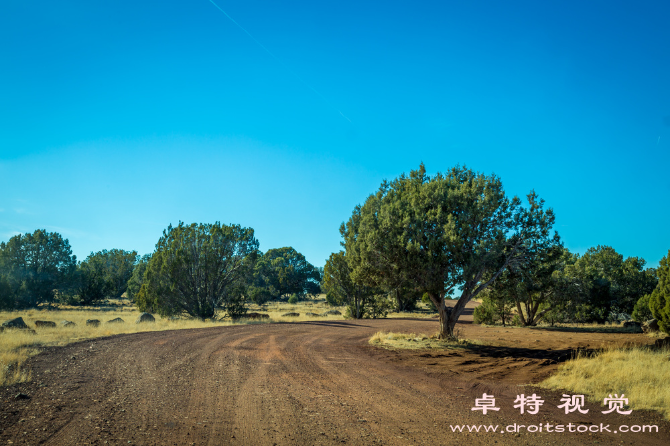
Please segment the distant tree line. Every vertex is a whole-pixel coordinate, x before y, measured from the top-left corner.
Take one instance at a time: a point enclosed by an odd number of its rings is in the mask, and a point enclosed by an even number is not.
[[[542,321],[550,324],[571,322],[582,323],[602,323],[633,319],[644,321],[653,317],[648,304],[649,296],[658,285],[657,269],[644,268],[646,261],[638,257],[624,258],[610,246],[599,246],[588,249],[584,255],[573,254],[563,247],[558,246],[536,259],[536,264],[529,269],[509,267],[483,297],[482,305],[475,310],[475,321],[483,323],[512,323],[528,326],[536,325]],[[516,310],[513,321],[512,310]]]
[[[118,249],[106,250],[90,254],[84,261],[78,262],[71,249],[68,240],[57,233],[44,230],[37,230],[32,233],[16,235],[7,242],[0,243],[0,308],[5,309],[22,309],[57,303],[66,303],[76,305],[92,305],[108,298],[119,298],[125,293],[130,279],[139,259],[136,251],[126,251]]]
[[[300,300],[320,293],[321,270],[310,264],[304,256],[291,247],[274,249],[261,253],[252,228],[243,228],[238,225],[206,224],[186,225],[180,222],[177,227],[169,226],[157,243],[155,252],[140,257],[137,252],[114,249],[92,253],[84,260],[78,263],[67,240],[57,233],[41,230],[12,237],[9,241],[0,244],[0,309],[13,310],[60,303],[75,305],[95,305],[107,299],[117,299],[124,296],[137,304],[141,310],[155,312],[166,316],[187,315],[204,319],[214,317],[220,311],[226,312],[228,316],[237,317],[245,314],[247,301],[263,304],[270,300],[289,299]]]
[[[166,316],[187,315],[203,319],[216,317],[221,311],[234,318],[244,314],[249,301],[263,306],[267,301],[285,299],[294,302],[324,291],[329,304],[347,306],[350,318],[383,317],[390,311],[412,311],[421,300],[439,314],[440,337],[451,337],[457,321],[469,301],[477,297],[483,302],[475,311],[476,322],[530,325],[541,323],[617,321],[631,316],[638,321],[656,317],[662,330],[670,329],[670,251],[657,268],[645,268],[645,260],[638,257],[625,258],[608,245],[591,248],[582,256],[568,251],[553,228],[556,215],[532,189],[524,201],[506,195],[499,178],[459,166],[430,177],[422,163],[416,171],[382,183],[378,191],[354,208],[351,217],[340,226],[343,250],[330,255],[323,269],[315,267],[291,246],[261,252],[252,228],[216,223],[169,226],[160,238],[153,253],[140,257],[137,252],[115,249],[95,252],[79,263],[72,253],[68,240],[44,230],[16,236],[0,244],[0,308],[7,309],[27,308],[59,302],[85,306],[125,295],[141,309]],[[457,300],[454,305],[445,305],[448,298]]]

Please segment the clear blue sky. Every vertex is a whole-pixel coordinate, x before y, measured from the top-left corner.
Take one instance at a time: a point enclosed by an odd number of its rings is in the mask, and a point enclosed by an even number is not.
[[[508,193],[523,196],[532,188],[557,212],[556,228],[569,249],[582,253],[591,245],[610,245],[625,256],[642,256],[654,267],[670,247],[670,41],[670,2],[564,1],[423,1],[216,1],[248,34],[207,0],[173,1],[43,1],[4,0],[0,21],[0,241],[41,227],[64,234],[80,261],[92,251],[117,248],[149,253],[168,224],[218,221],[253,227],[263,250],[291,245],[320,267],[331,252],[339,250],[339,224],[385,179],[392,179],[424,162],[429,172],[443,171],[458,163],[501,177]]]

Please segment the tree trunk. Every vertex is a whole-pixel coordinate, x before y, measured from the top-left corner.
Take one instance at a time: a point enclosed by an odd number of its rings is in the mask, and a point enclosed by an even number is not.
[[[465,299],[461,297],[454,308],[447,308],[443,297],[429,293],[429,297],[438,310],[440,325],[440,332],[438,336],[441,339],[454,339],[454,333],[455,325],[466,304],[469,299]]]

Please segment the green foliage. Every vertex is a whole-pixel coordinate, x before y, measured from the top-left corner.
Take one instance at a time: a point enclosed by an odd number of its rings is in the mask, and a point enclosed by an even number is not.
[[[114,286],[108,278],[104,256],[91,253],[85,260],[78,265],[77,272],[76,284],[75,288],[78,299],[70,301],[82,305],[91,305],[102,300],[106,297],[113,293]]]
[[[258,249],[258,243],[251,228],[244,228],[238,225],[206,224],[197,224],[185,225],[181,221],[177,227],[169,226],[163,233],[149,262],[144,276],[144,280],[136,299],[137,306],[142,311],[157,312],[163,316],[167,316],[185,313],[201,319],[214,318],[218,308],[223,308],[231,318],[245,313],[244,294],[250,280]]]
[[[295,304],[299,303],[300,299],[299,295],[295,293],[289,297],[288,302],[290,304]]]
[[[572,254],[561,245],[557,234],[552,240],[537,250],[527,252],[527,256],[524,262],[520,262],[515,265],[510,265],[490,287],[489,298],[501,308],[503,325],[505,321],[504,311],[506,305],[515,306],[520,323],[525,326],[534,326],[553,310],[557,310],[563,308],[578,297],[574,284],[562,276],[561,272],[568,266],[574,264],[576,256]],[[556,317],[556,311],[553,316]]]
[[[509,295],[495,295],[492,290],[482,293],[482,303],[476,307],[473,313],[473,323],[491,325],[500,322],[504,326],[509,325],[513,315],[514,301]]]
[[[388,298],[387,294],[378,294],[372,296],[366,303],[365,307],[364,318],[371,318],[375,319],[380,318],[385,318],[390,310],[393,309],[394,304],[392,300]]]
[[[79,304],[90,305],[107,298],[120,298],[126,290],[138,257],[136,251],[127,251],[116,249],[109,250],[103,250],[96,253],[92,253],[82,262],[78,265],[75,286]]]
[[[637,302],[634,307],[632,314],[632,319],[639,322],[644,322],[653,318],[653,315],[650,309],[649,305],[650,293],[639,298]]]
[[[653,315],[658,321],[659,328],[664,332],[670,334],[670,249],[667,255],[661,259],[657,271],[659,279],[658,285],[651,294],[649,301],[649,307]]]
[[[346,305],[349,317],[360,319],[372,314],[379,315],[384,314],[385,303],[378,296],[384,293],[377,288],[364,285],[358,282],[354,281],[344,252],[340,252],[331,254],[325,265],[323,273],[323,283],[322,287],[326,294],[326,298],[329,303],[337,306]]]
[[[438,312],[437,308],[430,298],[430,296],[426,293],[424,293],[421,299],[424,304],[428,305],[429,310],[433,312]]]
[[[496,307],[492,300],[487,296],[482,299],[482,303],[474,309],[473,316],[473,322],[476,324],[480,324],[493,325],[498,319],[496,312]]]
[[[246,294],[249,300],[259,305],[262,305],[271,300],[275,298],[268,288],[251,285],[247,287]]]
[[[34,307],[40,304],[53,302],[57,294],[68,292],[76,269],[76,258],[72,253],[68,240],[62,238],[60,234],[43,230],[36,230],[36,232],[13,236],[7,243],[0,243],[0,297],[0,304],[6,308],[21,308]]]
[[[652,293],[658,282],[655,269],[644,269],[645,260],[637,257],[630,257],[625,259],[610,246],[598,246],[588,250],[566,273],[581,282],[584,303],[575,308],[574,319],[578,322],[601,322],[618,320],[620,313],[631,314],[635,304],[643,295]]]
[[[543,210],[544,203],[532,191],[528,196],[528,205],[525,209],[518,198],[508,199],[505,195],[500,179],[493,175],[489,176],[458,166],[445,173],[428,176],[423,163],[419,169],[389,182],[383,182],[376,194],[369,196],[363,206],[357,206],[348,222],[342,225],[341,232],[352,277],[355,282],[387,290],[394,290],[401,284],[410,284],[418,292],[417,297],[427,292],[439,311],[442,337],[452,337],[455,323],[469,301],[490,285],[509,266],[524,260],[527,254],[548,242],[554,221],[553,210]],[[453,310],[445,305],[444,298],[457,289],[461,290],[461,295]]]
[[[308,262],[303,255],[291,247],[286,247],[275,249],[270,249],[257,260],[254,270],[253,288],[261,288],[266,291],[251,289],[248,294],[265,301],[272,299],[278,299],[285,295],[297,294],[302,295],[316,295],[320,293],[321,271]]]
[[[145,254],[136,262],[133,268],[132,273],[127,283],[126,293],[129,300],[134,301],[144,281],[144,275],[148,265],[149,261],[151,258],[151,254]]]

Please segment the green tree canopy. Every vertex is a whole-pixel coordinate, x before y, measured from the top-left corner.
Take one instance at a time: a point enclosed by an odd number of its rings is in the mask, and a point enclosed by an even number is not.
[[[654,317],[657,319],[660,329],[666,333],[670,334],[670,249],[667,255],[661,259],[657,272],[659,279],[657,286],[653,291],[649,299],[649,307]]]
[[[310,294],[315,295],[320,292],[319,284],[321,280],[320,270],[307,261],[304,256],[291,247],[284,247],[269,250],[259,258],[255,266],[254,277],[254,285],[250,293],[259,304],[266,300],[282,298],[282,296],[296,294],[301,295]]]
[[[522,207],[519,198],[508,199],[505,195],[500,179],[493,175],[489,176],[458,166],[444,174],[439,173],[430,178],[422,164],[419,169],[389,182],[383,182],[378,192],[368,198],[362,207],[356,207],[350,220],[343,226],[344,244],[354,280],[389,290],[397,280],[415,284],[417,291],[428,294],[438,310],[442,337],[452,337],[455,324],[468,302],[497,279],[507,267],[525,261],[529,253],[552,241],[550,231],[555,220],[552,209],[544,210],[544,203],[532,191],[528,196],[528,207]],[[444,297],[459,289],[460,296],[454,308],[446,308]]]
[[[331,254],[324,267],[323,280],[323,290],[326,294],[327,301],[332,305],[346,305],[351,316],[358,320],[375,311],[375,296],[383,294],[381,290],[358,283],[354,282],[351,276],[351,272],[343,251]]]
[[[631,314],[635,304],[643,295],[652,293],[658,282],[655,269],[644,269],[645,260],[638,257],[630,257],[626,259],[611,246],[599,246],[588,249],[584,255],[577,259],[570,273],[581,281],[585,294],[585,301],[578,310],[577,320],[585,322],[603,322],[608,319],[615,319],[620,312]]]
[[[42,230],[36,230],[36,232],[13,236],[7,243],[0,243],[0,291],[3,295],[0,299],[6,305],[11,308],[19,308],[34,307],[40,304],[51,302],[55,299],[56,293],[66,291],[70,285],[76,266],[76,258],[72,253],[68,240],[63,238],[59,233]]]
[[[203,319],[214,317],[219,307],[223,307],[232,318],[244,312],[244,291],[250,279],[258,248],[258,243],[251,228],[244,228],[238,225],[208,224],[196,224],[186,225],[181,221],[177,227],[169,226],[157,243],[156,249],[148,263],[143,284],[137,296],[137,305],[141,311],[154,311],[165,316],[184,313]]]
[[[504,305],[504,302],[511,300],[516,307],[518,317],[523,326],[535,326],[548,313],[561,307],[570,296],[565,292],[559,273],[571,259],[571,254],[563,248],[556,234],[554,239],[537,251],[527,250],[525,261],[510,265],[491,286],[489,296],[493,303]]]
[[[134,301],[143,283],[144,279],[144,275],[148,265],[149,261],[151,258],[151,254],[146,254],[139,258],[133,268],[131,276],[127,283],[126,294],[127,292],[127,298]]]
[[[134,267],[134,263],[139,259],[136,251],[126,251],[118,249],[113,249],[92,253],[77,267],[76,292],[79,304],[89,305],[107,298],[120,298],[126,289]]]

